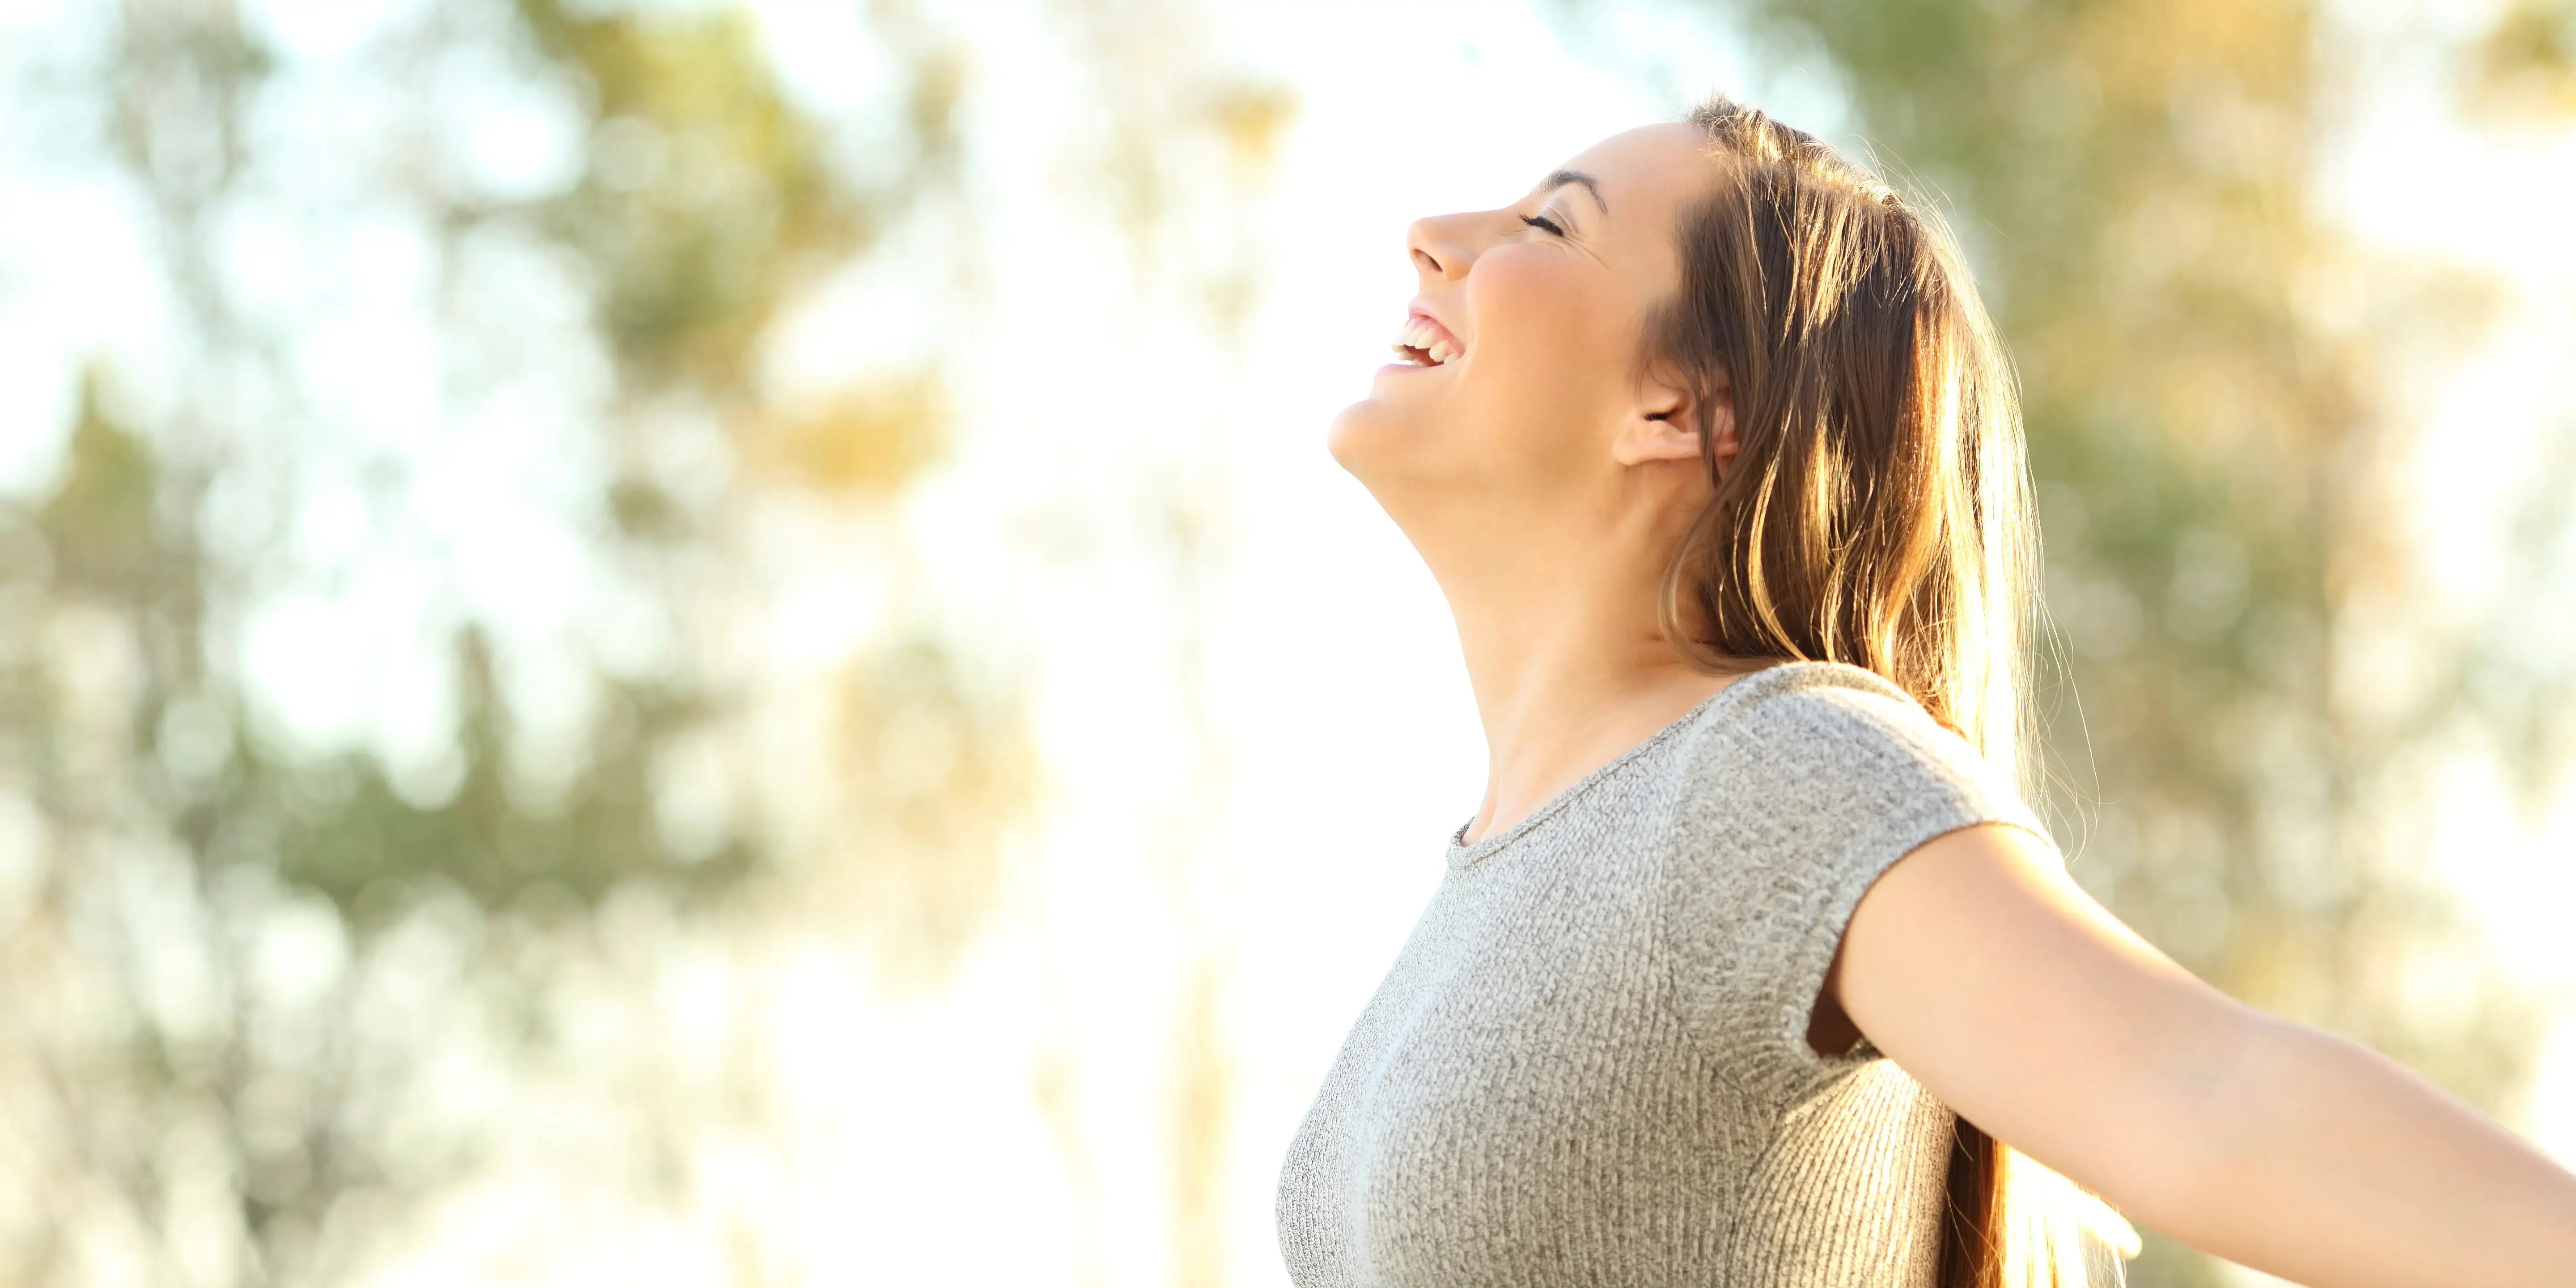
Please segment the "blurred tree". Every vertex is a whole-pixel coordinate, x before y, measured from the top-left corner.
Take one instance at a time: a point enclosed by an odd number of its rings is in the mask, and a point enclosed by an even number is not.
[[[2498,116],[2561,119],[2576,114],[2576,3],[2569,0],[2513,0],[2478,46],[2471,61],[2468,99],[2473,106]]]
[[[1033,760],[1015,704],[969,677],[943,637],[902,617],[846,657],[831,701],[765,693],[744,631],[757,624],[766,565],[754,523],[769,509],[800,506],[894,541],[877,519],[944,450],[945,408],[935,363],[854,371],[846,389],[782,395],[759,377],[764,338],[814,281],[863,256],[948,178],[961,64],[892,3],[871,11],[897,69],[896,153],[848,166],[828,125],[787,100],[741,12],[523,4],[440,5],[380,41],[381,81],[339,106],[376,126],[373,174],[296,171],[279,58],[230,5],[129,0],[101,23],[100,62],[53,83],[101,124],[94,158],[135,192],[175,311],[176,355],[152,370],[153,413],[92,372],[54,484],[31,504],[0,505],[0,962],[13,1003],[0,1021],[0,1281],[315,1284],[348,1277],[526,1122],[476,1088],[518,1077],[569,1103],[618,1112],[639,1187],[683,1193],[695,1118],[757,1112],[747,1065],[646,1031],[628,1055],[591,1048],[605,978],[652,1024],[649,986],[673,935],[716,933],[742,907],[797,905],[819,865],[797,846],[820,831],[895,978],[936,979],[999,897],[998,844],[1033,788]],[[500,673],[525,636],[464,606],[436,623],[453,651],[452,744],[424,767],[285,736],[242,666],[241,622],[308,572],[292,534],[322,464],[358,427],[336,421],[297,348],[322,319],[280,311],[226,261],[227,239],[278,215],[281,193],[350,224],[389,219],[435,252],[450,417],[531,381],[579,387],[586,345],[606,359],[607,389],[579,428],[603,465],[579,502],[611,602],[645,606],[572,654],[574,736],[535,739]],[[566,182],[495,184],[468,156],[470,95],[499,86],[549,102],[577,157]],[[819,709],[839,781],[801,794],[750,769],[760,704]],[[589,329],[532,357],[510,314],[530,278],[570,283]],[[362,579],[380,547],[333,550]]]
[[[1950,211],[2022,371],[2047,553],[2046,601],[2060,628],[2041,662],[2051,778],[2043,793],[2082,881],[2132,925],[2198,973],[2251,1004],[2360,1038],[2494,1113],[2529,1075],[2541,1007],[2502,978],[2405,828],[2431,735],[2466,712],[2494,721],[2567,684],[2565,674],[2494,670],[2475,639],[2421,631],[2408,619],[2420,590],[2391,542],[2402,497],[2387,481],[2400,435],[2377,404],[2373,373],[2410,341],[2399,319],[2473,315],[2476,301],[2371,273],[2315,212],[2310,163],[2328,120],[2313,10],[2292,0],[2250,5],[2213,0],[1829,0],[1740,4],[1774,57],[1838,68],[1865,136],[1895,160],[1896,176]],[[2130,1281],[2146,1287],[2224,1282],[2209,1258],[2151,1233]],[[2507,32],[2498,38],[2517,52],[2546,44]]]

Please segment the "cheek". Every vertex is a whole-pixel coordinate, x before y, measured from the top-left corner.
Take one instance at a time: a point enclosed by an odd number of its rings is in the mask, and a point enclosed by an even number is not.
[[[1537,245],[1498,250],[1476,265],[1467,282],[1468,313],[1477,346],[1465,384],[1477,408],[1479,425],[1502,441],[1541,456],[1581,445],[1581,431],[1597,411],[1612,337],[1611,312],[1567,249]]]

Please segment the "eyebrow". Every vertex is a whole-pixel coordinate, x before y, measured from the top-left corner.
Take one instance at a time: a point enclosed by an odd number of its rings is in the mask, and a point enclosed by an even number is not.
[[[1604,216],[1608,214],[1606,202],[1602,198],[1596,178],[1588,173],[1570,169],[1560,169],[1549,174],[1541,183],[1541,191],[1551,191],[1568,184],[1580,184],[1588,191]]]

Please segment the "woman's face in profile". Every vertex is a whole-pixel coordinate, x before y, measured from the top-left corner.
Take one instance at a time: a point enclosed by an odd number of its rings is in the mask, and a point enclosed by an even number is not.
[[[1394,340],[1428,349],[1436,366],[1400,360],[1377,370],[1368,395],[1336,416],[1326,440],[1334,459],[1365,485],[1401,526],[1436,513],[1455,515],[1460,501],[1511,501],[1496,521],[1539,519],[1549,505],[1615,484],[1620,472],[1611,455],[1611,439],[1626,420],[1647,414],[1647,393],[1628,378],[1647,314],[1679,281],[1675,223],[1681,204],[1708,186],[1707,136],[1693,124],[1664,122],[1619,133],[1574,156],[1509,207],[1421,218],[1408,229],[1407,245],[1420,285],[1407,313],[1387,320]]]

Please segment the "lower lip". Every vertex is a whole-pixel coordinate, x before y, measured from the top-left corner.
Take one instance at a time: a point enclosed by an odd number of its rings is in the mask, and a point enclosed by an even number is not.
[[[1398,361],[1386,364],[1378,370],[1382,372],[1389,371],[1423,371],[1443,369],[1449,364],[1438,364],[1420,365]]]

